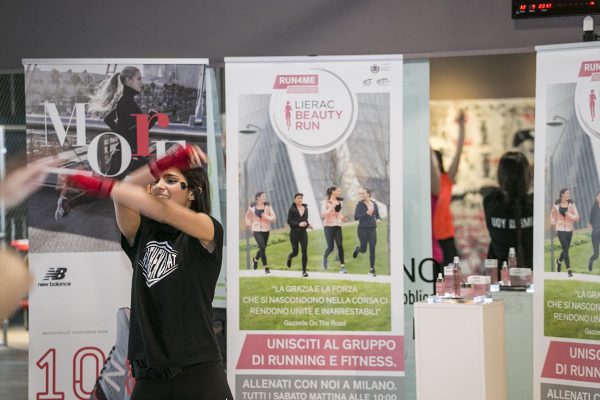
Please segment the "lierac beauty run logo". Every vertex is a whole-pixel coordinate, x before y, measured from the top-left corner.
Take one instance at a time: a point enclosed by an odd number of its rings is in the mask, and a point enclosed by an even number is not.
[[[334,73],[324,69],[310,69],[301,73],[276,75],[273,87],[274,91],[270,103],[270,117],[273,128],[282,141],[297,148],[304,153],[323,153],[334,149],[344,142],[351,133],[356,122],[356,98],[342,78]]]
[[[600,139],[600,60],[595,61],[582,61],[578,77],[579,77],[575,92],[575,106],[577,117],[581,126],[587,134],[593,138]]]

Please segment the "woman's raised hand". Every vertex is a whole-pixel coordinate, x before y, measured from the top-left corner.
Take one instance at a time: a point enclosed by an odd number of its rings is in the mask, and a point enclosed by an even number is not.
[[[189,160],[191,168],[201,167],[208,164],[208,157],[204,151],[200,147],[196,145],[188,145]]]
[[[26,167],[19,168],[10,173],[4,180],[0,186],[0,196],[4,201],[5,206],[9,208],[16,206],[32,194],[42,186],[50,170],[60,165],[61,160],[57,158],[50,157],[31,163]]]
[[[156,179],[166,170],[170,168],[176,168],[182,171],[192,168],[200,167],[204,165],[208,164],[208,158],[206,155],[198,146],[189,143],[184,147],[180,146],[174,151],[168,154],[164,157],[153,162],[148,165],[151,173]]]

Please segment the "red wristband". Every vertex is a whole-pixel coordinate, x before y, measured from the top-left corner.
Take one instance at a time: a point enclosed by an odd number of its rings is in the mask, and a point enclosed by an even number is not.
[[[104,199],[110,198],[111,192],[116,182],[116,180],[108,178],[103,178],[76,174],[74,175],[69,175],[66,180],[68,186],[85,190],[88,195]]]
[[[189,144],[185,147],[179,146],[179,148],[174,152],[168,155],[149,164],[148,164],[150,172],[155,179],[159,179],[161,174],[166,170],[170,168],[176,168],[182,171],[189,169],[190,154],[192,146]]]

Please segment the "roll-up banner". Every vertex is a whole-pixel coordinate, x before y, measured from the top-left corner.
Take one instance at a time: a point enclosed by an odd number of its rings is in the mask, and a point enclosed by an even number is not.
[[[70,171],[79,170],[95,175],[121,178],[128,172],[165,153],[175,143],[196,143],[206,150],[208,125],[214,116],[206,111],[205,84],[206,59],[49,59],[43,60],[24,60],[28,163],[54,154],[61,161],[47,179],[42,189],[29,200],[30,269],[35,278],[30,299],[29,399],[87,399],[91,398],[128,399],[134,384],[126,359],[128,313],[116,311],[130,304],[131,264],[121,249],[112,201],[95,199],[65,185],[65,177]],[[94,393],[95,382],[102,370],[102,378]],[[103,368],[110,353],[110,362]]]
[[[600,263],[598,259],[600,240],[600,88],[600,47],[596,42],[572,45],[542,46],[537,48],[535,190],[534,272],[535,280],[534,315],[534,399],[600,399]]]
[[[402,183],[402,56],[378,56],[261,58],[226,58],[228,226],[228,375],[237,399],[404,399],[404,367]]]

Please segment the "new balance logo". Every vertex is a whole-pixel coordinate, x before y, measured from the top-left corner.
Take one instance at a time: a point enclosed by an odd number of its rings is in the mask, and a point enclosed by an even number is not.
[[[43,280],[45,281],[50,280],[61,280],[65,278],[66,274],[67,268],[49,268],[49,269],[45,276]]]
[[[63,281],[66,276],[67,268],[60,268],[62,267],[54,268],[49,268],[42,281],[38,283],[38,287],[48,287],[67,286],[71,286],[71,282],[67,281]]]

